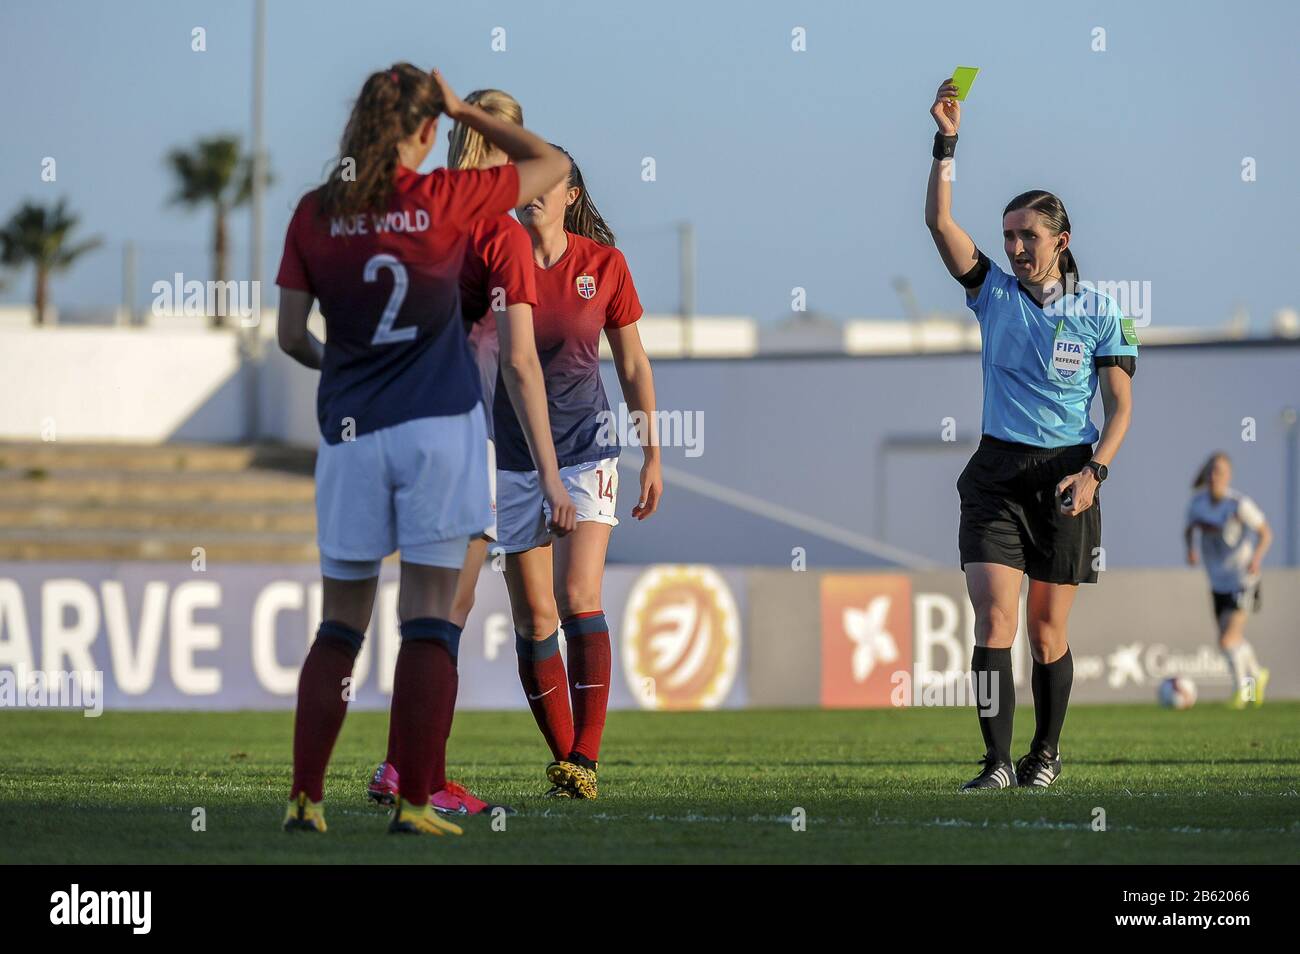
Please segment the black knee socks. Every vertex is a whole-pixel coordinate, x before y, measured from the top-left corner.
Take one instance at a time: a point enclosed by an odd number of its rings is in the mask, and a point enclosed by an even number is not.
[[[1031,681],[1036,720],[1036,729],[1031,751],[1041,747],[1049,749],[1054,757],[1059,751],[1059,740],[1067,709],[1073,678],[1073,665],[1071,652],[1067,646],[1066,652],[1056,661],[1046,664],[1034,661]]]
[[[980,726],[987,752],[1003,762],[1011,762],[1011,747],[1015,699],[1011,662],[1011,650],[975,646],[972,657],[971,670],[976,692]]]

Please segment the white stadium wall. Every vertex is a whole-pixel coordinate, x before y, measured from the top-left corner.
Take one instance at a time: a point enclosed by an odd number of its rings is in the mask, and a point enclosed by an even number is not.
[[[225,442],[241,439],[245,409],[244,379],[237,334],[202,331],[161,332],[147,329],[49,327],[45,328],[0,328],[0,440],[158,443],[170,440]]]
[[[262,433],[269,438],[298,446],[313,447],[319,443],[319,432],[316,411],[316,387],[319,376],[317,372],[307,369],[279,350],[272,341],[266,350],[259,368],[258,390],[261,413],[260,425]]]

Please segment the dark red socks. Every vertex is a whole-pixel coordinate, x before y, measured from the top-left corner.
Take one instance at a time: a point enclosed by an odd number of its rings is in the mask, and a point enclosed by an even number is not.
[[[536,722],[556,760],[565,759],[573,748],[574,724],[570,710],[564,662],[559,652],[559,630],[543,640],[536,640],[516,633],[516,646],[520,680]]]
[[[399,778],[399,795],[415,807],[428,804],[430,793],[445,786],[445,751],[454,712],[458,680],[456,660],[461,629],[443,618],[418,618],[401,623],[402,644],[398,655],[394,679],[390,739],[395,741],[395,751],[391,752]]]
[[[361,649],[364,634],[336,621],[323,621],[319,627],[300,674],[294,724],[292,797],[303,791],[314,802],[322,801],[324,776],[330,756],[346,714],[348,687],[344,682],[351,675],[355,659]]]
[[[593,762],[597,761],[607,712],[611,669],[611,648],[608,625],[602,610],[573,615],[562,621],[568,652],[568,672],[573,714],[574,738],[571,751]]]

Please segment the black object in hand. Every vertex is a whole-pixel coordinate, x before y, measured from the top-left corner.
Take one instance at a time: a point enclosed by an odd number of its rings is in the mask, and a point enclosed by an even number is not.
[[[1065,509],[1072,509],[1073,503],[1073,493],[1072,488],[1067,488],[1061,496],[1060,498],[1061,506]]]

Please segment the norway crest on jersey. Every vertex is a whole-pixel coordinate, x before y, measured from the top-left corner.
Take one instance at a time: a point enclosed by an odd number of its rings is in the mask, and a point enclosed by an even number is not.
[[[577,277],[575,281],[576,287],[580,296],[585,299],[592,299],[596,293],[596,283],[594,277],[586,274]]]

